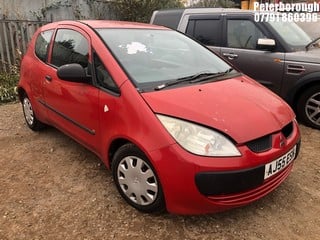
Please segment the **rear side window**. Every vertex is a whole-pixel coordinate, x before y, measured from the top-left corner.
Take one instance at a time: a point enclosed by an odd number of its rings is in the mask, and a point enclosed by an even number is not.
[[[175,10],[168,10],[158,11],[154,13],[154,19],[152,23],[153,24],[165,26],[170,28],[177,29],[178,25],[179,25],[180,19],[184,10],[182,9],[177,9]]]
[[[206,45],[214,46],[218,46],[220,44],[221,34],[222,36],[221,29],[221,21],[218,19],[193,19],[189,21],[186,31],[186,34],[193,37],[202,43]]]
[[[38,58],[42,61],[45,62],[47,61],[48,53],[48,47],[50,43],[51,38],[53,33],[53,30],[47,30],[49,31],[44,31],[39,34],[36,40],[35,47],[35,53]]]
[[[77,63],[84,67],[84,68],[88,66],[88,62],[89,44],[87,39],[83,35],[76,31],[68,29],[58,29],[54,42],[52,54],[52,58],[51,63],[58,67],[66,64]]]

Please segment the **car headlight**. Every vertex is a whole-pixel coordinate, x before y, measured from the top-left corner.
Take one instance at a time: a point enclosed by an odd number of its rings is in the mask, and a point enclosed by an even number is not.
[[[158,119],[160,120],[163,125],[176,141],[185,149],[190,152],[194,154],[205,156],[214,156],[218,157],[233,156],[241,156],[241,154],[235,146],[230,140],[220,133],[208,128],[186,121],[175,118],[162,115],[157,115]]]

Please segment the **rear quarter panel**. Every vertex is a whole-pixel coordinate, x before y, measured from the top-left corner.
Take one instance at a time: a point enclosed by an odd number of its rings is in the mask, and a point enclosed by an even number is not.
[[[22,88],[29,98],[32,104],[34,112],[39,120],[43,122],[47,122],[46,120],[47,116],[46,115],[46,111],[40,102],[43,98],[43,94],[42,81],[41,76],[46,73],[42,73],[41,64],[45,64],[39,60],[35,55],[34,51],[34,47],[36,38],[40,32],[40,30],[34,34],[34,36],[29,44],[28,49],[21,62],[20,73],[20,79],[17,87],[21,90]],[[20,99],[22,100],[22,96],[20,95]],[[19,91],[20,93],[23,91]]]

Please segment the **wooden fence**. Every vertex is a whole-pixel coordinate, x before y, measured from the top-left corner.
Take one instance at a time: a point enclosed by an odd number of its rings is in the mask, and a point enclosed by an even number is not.
[[[0,20],[0,72],[9,72],[11,67],[16,66],[20,64],[21,57],[26,51],[28,43],[36,30],[41,26],[48,22],[31,21],[17,20]]]

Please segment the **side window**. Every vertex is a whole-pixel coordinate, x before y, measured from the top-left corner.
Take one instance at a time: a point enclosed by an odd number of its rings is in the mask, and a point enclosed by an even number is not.
[[[227,46],[233,48],[255,49],[256,49],[257,42],[259,38],[265,38],[265,36],[252,21],[248,20],[228,20],[227,23]]]
[[[88,62],[89,44],[87,40],[83,35],[76,31],[68,29],[58,29],[54,42],[51,63],[57,67],[61,66],[65,64],[75,63],[79,63],[81,66],[86,67],[88,66]]]
[[[49,30],[47,31],[41,32],[38,36],[36,40],[35,47],[35,53],[38,58],[42,61],[45,62],[47,61],[48,51],[48,47],[50,43],[51,38],[53,33],[53,30]]]
[[[205,45],[218,46],[220,42],[221,32],[221,21],[218,19],[199,19],[195,20],[190,21],[186,30],[186,34],[193,37]]]
[[[98,56],[96,55],[98,54],[94,54],[94,66],[96,78],[98,85],[104,88],[118,93],[119,91],[118,87],[117,86],[111,77],[109,73]]]

